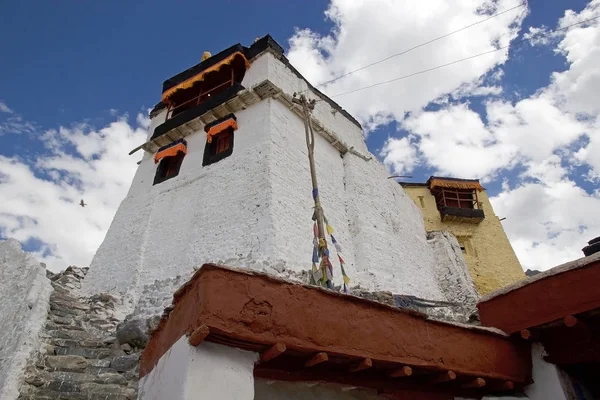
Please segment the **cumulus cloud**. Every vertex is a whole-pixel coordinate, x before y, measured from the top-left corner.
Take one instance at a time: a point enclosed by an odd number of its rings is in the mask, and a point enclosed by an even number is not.
[[[402,127],[409,131],[420,159],[411,164],[424,163],[438,173],[462,177],[478,177],[487,182],[500,178],[505,172],[513,170],[521,171],[512,186],[506,185],[503,192],[491,199],[498,213],[508,217],[505,228],[524,267],[545,269],[557,263],[578,257],[585,242],[600,233],[600,196],[598,191],[586,191],[575,182],[587,180],[597,181],[600,176],[600,105],[595,99],[600,91],[600,25],[597,20],[551,36],[555,41],[542,41],[539,36],[531,35],[530,39],[537,45],[553,43],[556,53],[565,57],[569,67],[566,71],[552,73],[550,84],[533,95],[514,103],[500,99],[488,99],[485,103],[484,118],[463,101],[445,104],[441,110],[433,111],[418,110],[400,121]],[[556,26],[560,28],[598,16],[600,0],[593,0],[580,14],[568,10]],[[385,155],[391,167],[395,168],[393,160],[402,159],[404,138],[394,138],[387,141],[386,147],[393,149]],[[574,176],[577,166],[589,169],[585,176]],[[546,28],[530,29],[530,33],[546,32]],[[394,140],[400,146],[394,155]],[[406,164],[398,161],[399,167],[405,170]]]
[[[412,144],[410,136],[399,139],[388,139],[385,143],[383,149],[381,150],[380,155],[383,159],[384,164],[390,168],[395,174],[400,175],[412,171],[418,162],[417,148],[413,142]]]
[[[133,126],[124,119],[119,119],[100,129],[83,124],[42,132],[39,136],[46,149],[33,164],[16,156],[8,157],[0,156],[0,232],[2,237],[13,237],[24,243],[37,243],[39,248],[35,255],[53,270],[62,269],[71,264],[84,266],[88,264],[103,239],[115,212],[128,189],[136,168],[136,161],[128,155],[128,151],[143,142],[146,136],[145,116],[138,116],[138,124]],[[83,208],[78,205],[81,198],[88,204]]]
[[[289,42],[288,59],[314,84],[326,81],[463,27],[519,5],[516,0],[476,0],[467,2],[458,0],[439,0],[428,2],[392,2],[385,0],[360,1],[332,0],[325,14],[334,24],[333,31],[324,36],[307,29],[297,30]],[[477,84],[483,76],[507,59],[507,51],[499,51],[445,68],[443,73],[424,74],[405,80],[334,98],[369,128],[374,128],[373,120],[388,116],[401,120],[405,113],[419,110],[433,100],[461,88],[469,89],[479,95],[499,92],[494,88],[479,89]],[[507,45],[516,37],[527,11],[527,7],[520,7],[497,17],[401,56],[344,77],[321,88],[330,96],[413,73]]]

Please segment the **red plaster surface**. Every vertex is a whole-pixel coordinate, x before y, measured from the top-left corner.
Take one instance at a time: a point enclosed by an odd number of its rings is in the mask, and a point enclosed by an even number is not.
[[[263,275],[237,271],[208,264],[203,266],[185,286],[175,293],[174,308],[168,317],[162,320],[142,355],[140,370],[141,378],[149,373],[161,357],[177,340],[202,324],[208,325],[211,333],[206,339],[254,351],[264,351],[276,343],[286,344],[288,352],[312,354],[322,352],[352,361],[370,357],[375,364],[392,366],[407,365],[424,370],[452,370],[460,376],[482,377],[486,379],[510,380],[522,385],[530,380],[531,364],[528,344],[516,342],[494,333],[427,320],[421,315],[350,296],[338,294],[317,288],[294,284]]]
[[[573,269],[532,282],[526,285],[478,304],[480,319],[483,325],[496,327],[510,334],[529,328],[555,321],[569,315],[573,315],[600,308],[600,262],[594,262],[581,268]]]

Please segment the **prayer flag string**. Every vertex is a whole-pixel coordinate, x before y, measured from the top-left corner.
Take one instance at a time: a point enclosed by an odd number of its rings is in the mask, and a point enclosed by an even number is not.
[[[324,287],[333,288],[333,266],[331,262],[329,248],[328,250],[326,239],[318,237],[318,227],[316,221],[316,212],[312,215],[313,225],[313,241],[312,264],[312,271],[310,275],[310,284],[319,284]],[[341,245],[333,236],[334,230],[324,215],[324,221],[327,233],[330,237],[332,243],[336,250],[337,257],[339,261],[343,280],[343,289],[344,293],[348,293],[348,286],[350,279],[345,270],[345,262]],[[313,189],[313,197],[315,197],[317,192]]]

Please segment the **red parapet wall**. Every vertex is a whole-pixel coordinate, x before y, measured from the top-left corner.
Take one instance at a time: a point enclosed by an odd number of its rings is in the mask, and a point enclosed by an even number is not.
[[[172,312],[161,320],[141,358],[140,377],[148,374],[172,345],[184,335],[191,333],[203,325],[210,330],[206,340],[263,353],[277,344],[283,344],[287,350],[284,355],[314,355],[322,352],[330,355],[329,363],[353,362],[369,359],[372,367],[358,374],[406,365],[421,372],[452,371],[461,379],[485,378],[489,382],[513,382],[519,385],[529,383],[531,375],[530,345],[484,329],[429,320],[422,314],[314,287],[296,284],[261,274],[242,271],[207,264],[202,267],[186,285],[176,292]],[[266,376],[268,369],[262,363],[257,366],[260,376]],[[282,375],[281,368],[294,364],[285,362],[274,374]]]
[[[492,293],[481,301],[478,305],[480,319],[483,325],[496,327],[510,334],[558,320],[568,316],[583,313],[600,307],[600,261],[596,261],[597,257],[591,256],[562,266],[556,267],[556,271],[550,270],[546,273],[538,275],[522,284],[516,284],[515,287],[502,290],[496,294]]]

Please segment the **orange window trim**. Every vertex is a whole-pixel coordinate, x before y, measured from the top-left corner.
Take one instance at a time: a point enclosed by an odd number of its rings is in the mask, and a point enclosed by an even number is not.
[[[176,145],[168,148],[157,153],[156,154],[154,158],[155,164],[156,164],[162,159],[166,157],[175,156],[180,152],[187,154],[187,147],[182,143],[180,143]]]
[[[218,124],[210,128],[207,133],[207,141],[208,143],[212,143],[213,137],[214,136],[220,133],[229,128],[232,128],[235,132],[238,128],[237,122],[233,119],[231,118]]]

